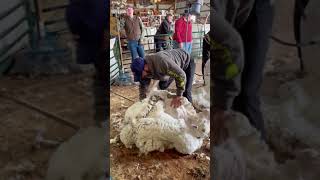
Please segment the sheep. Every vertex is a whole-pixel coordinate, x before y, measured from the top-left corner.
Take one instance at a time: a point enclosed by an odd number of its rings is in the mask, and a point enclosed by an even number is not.
[[[49,165],[46,177],[46,180],[92,180],[105,179],[106,164],[108,156],[106,152],[106,131],[104,128],[90,127],[89,128],[80,130],[77,134],[72,137],[67,141],[60,145],[50,158]]]
[[[147,98],[130,106],[126,112],[123,127],[120,133],[120,139],[127,148],[132,148],[134,144],[139,149],[141,153],[146,154],[152,151],[163,151],[166,149],[175,149],[179,152],[185,154],[191,154],[202,146],[203,139],[207,137],[209,133],[209,110],[199,113],[197,113],[190,102],[188,102],[186,98],[183,98],[183,102],[181,107],[175,109],[170,106],[171,98],[174,94],[164,90],[153,90]]]
[[[281,164],[276,161],[273,153],[261,139],[258,131],[250,125],[248,119],[242,114],[237,112],[233,112],[233,117],[226,124],[226,128],[228,129],[230,137],[226,141],[219,145],[216,145],[213,150],[214,151],[213,156],[214,168],[212,174],[212,179],[217,180],[231,180],[235,179],[244,180],[271,180],[269,179],[278,180],[314,180],[319,179],[320,171],[320,153],[315,149],[309,149],[309,148],[298,151],[295,154],[296,158],[285,162],[286,163]]]

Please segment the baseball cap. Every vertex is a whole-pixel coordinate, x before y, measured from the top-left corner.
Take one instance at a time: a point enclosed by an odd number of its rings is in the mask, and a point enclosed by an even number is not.
[[[139,57],[137,58],[135,58],[132,63],[131,65],[131,69],[134,74],[134,81],[136,82],[140,82],[142,78],[142,73],[144,69],[144,66],[145,62],[143,58]]]

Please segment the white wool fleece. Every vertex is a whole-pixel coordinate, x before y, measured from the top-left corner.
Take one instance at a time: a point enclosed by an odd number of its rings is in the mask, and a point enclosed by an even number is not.
[[[120,135],[121,140],[127,148],[131,148],[134,144],[139,149],[141,153],[147,153],[153,151],[163,151],[167,149],[175,148],[179,152],[185,154],[191,154],[202,146],[203,140],[209,133],[209,112],[205,111],[197,114],[192,105],[188,102],[186,98],[183,98],[183,103],[181,107],[175,109],[170,106],[173,94],[163,90],[158,90],[152,92],[147,98],[140,102],[135,103],[126,111],[124,123]]]
[[[47,174],[46,180],[94,180],[103,179],[105,172],[107,158],[106,149],[106,131],[104,128],[90,127],[89,128],[80,130],[77,134],[72,137],[67,141],[60,145],[57,150],[53,154],[50,159]]]

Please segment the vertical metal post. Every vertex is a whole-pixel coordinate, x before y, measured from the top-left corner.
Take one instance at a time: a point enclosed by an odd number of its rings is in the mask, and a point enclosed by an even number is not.
[[[174,3],[174,11],[176,11],[176,8],[177,0],[175,0]]]
[[[40,39],[41,38],[40,31],[39,16],[38,14],[40,10],[38,5],[38,1],[37,0],[33,0],[33,5],[34,3],[36,17],[37,23],[36,22],[37,34],[37,38]]]
[[[43,13],[42,9],[43,10],[42,0],[34,0],[35,2],[36,9],[37,15],[37,25],[39,29],[39,34],[40,38],[44,38],[46,34],[45,29],[44,20]]]
[[[117,30],[118,32],[116,42],[118,42],[119,48],[120,59],[121,71],[124,72],[123,60],[122,51],[121,41],[120,32],[120,19],[119,15],[120,13],[120,9],[118,6],[118,10],[116,14],[116,18]]]
[[[36,34],[35,36],[34,26],[35,20],[30,6],[30,2],[27,0],[22,0],[23,4],[24,3],[26,14],[28,24],[29,28],[29,42],[32,49],[35,49],[36,45]]]

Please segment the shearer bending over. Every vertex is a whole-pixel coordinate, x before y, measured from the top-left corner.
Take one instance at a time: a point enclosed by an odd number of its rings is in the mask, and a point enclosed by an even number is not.
[[[260,107],[260,97],[259,92],[263,76],[263,71],[266,58],[266,54],[268,47],[268,41],[272,26],[273,13],[272,0],[250,0],[246,1],[232,0],[218,0],[211,3],[211,12],[214,16],[211,20],[211,24],[214,29],[210,35],[210,43],[213,50],[213,61],[212,65],[213,79],[213,87],[211,96],[214,100],[212,105],[214,110],[212,128],[213,133],[216,143],[222,142],[227,136],[227,132],[224,124],[228,117],[228,112],[233,106],[233,109],[239,111],[248,117],[250,123],[260,131],[262,139],[266,140],[265,133],[264,122]]]
[[[166,89],[169,87],[173,80],[175,80],[177,90],[176,91],[176,96],[172,100],[171,105],[176,108],[181,106],[182,95],[188,99],[188,101],[192,103],[192,96],[191,92],[195,69],[195,65],[194,60],[185,50],[181,49],[175,49],[171,50],[167,50],[161,51],[157,53],[146,56],[145,59],[141,58],[141,57],[134,59],[131,65],[131,69],[134,74],[134,82],[140,82],[139,90],[140,92],[140,100],[146,98],[146,93],[152,79],[156,80],[160,80],[159,84],[159,88],[162,90]]]

